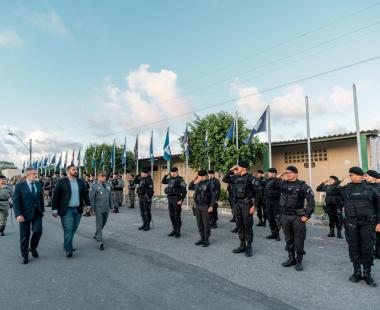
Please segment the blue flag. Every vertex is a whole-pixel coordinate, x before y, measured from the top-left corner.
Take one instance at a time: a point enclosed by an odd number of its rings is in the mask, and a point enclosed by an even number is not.
[[[43,168],[46,168],[48,165],[48,156],[46,156],[43,163]]]
[[[170,147],[169,132],[169,127],[168,127],[164,144],[163,148],[164,152],[163,158],[164,156],[165,161],[169,162],[171,159],[171,151]]]
[[[64,165],[63,169],[66,170],[67,168],[68,153],[68,151],[66,151]]]
[[[249,144],[252,140],[255,134],[256,135],[258,133],[267,131],[267,109],[266,109],[259,119],[256,124],[253,128],[250,134],[243,142],[245,144]]]
[[[121,159],[123,167],[125,167],[127,162],[127,156],[126,141],[126,136],[125,138],[123,150],[122,159]]]
[[[154,156],[153,141],[153,131],[151,132],[150,145],[150,162],[153,163],[154,161]]]
[[[188,123],[186,123],[186,127],[184,135],[182,139],[182,144],[184,148],[186,158],[188,159],[190,155],[190,150],[188,136]]]
[[[50,164],[55,164],[56,162],[56,155],[55,153],[52,159]]]
[[[61,168],[62,158],[62,154],[61,152],[60,157],[58,161],[56,166],[56,170],[60,170]]]
[[[225,150],[227,149],[227,145],[228,141],[233,139],[235,128],[235,119],[228,129],[224,143],[223,148]]]

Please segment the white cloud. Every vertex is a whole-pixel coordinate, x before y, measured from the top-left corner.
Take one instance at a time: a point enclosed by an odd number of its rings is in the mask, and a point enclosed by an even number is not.
[[[353,104],[353,97],[352,90],[350,89],[344,88],[340,86],[334,86],[332,89],[330,96],[330,99],[332,103],[334,108],[339,112],[346,112],[347,108],[351,108]]]
[[[69,37],[70,34],[68,29],[59,15],[55,10],[51,9],[45,12],[29,11],[24,8],[21,12],[22,16],[24,16],[26,20],[38,28],[46,32],[48,32],[58,37],[65,38]]]
[[[11,30],[0,30],[0,47],[8,47],[20,45],[22,41],[18,34],[15,32]]]

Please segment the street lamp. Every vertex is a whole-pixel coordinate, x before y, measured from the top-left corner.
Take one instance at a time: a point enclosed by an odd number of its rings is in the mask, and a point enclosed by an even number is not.
[[[29,162],[31,166],[32,164],[32,139],[29,139],[29,147],[26,145],[18,135],[12,132],[7,133],[11,136],[15,136],[25,147],[28,150],[29,154],[30,160]]]

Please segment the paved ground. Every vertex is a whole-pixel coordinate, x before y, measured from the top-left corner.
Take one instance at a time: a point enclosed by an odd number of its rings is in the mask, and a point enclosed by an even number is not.
[[[363,281],[356,285],[346,281],[352,271],[347,255],[346,243],[342,240],[325,238],[328,228],[309,226],[306,246],[305,272],[296,272],[293,268],[287,269],[279,266],[286,257],[284,242],[264,240],[269,228],[255,228],[254,256],[249,258],[231,253],[231,249],[238,245],[237,235],[229,232],[233,227],[226,217],[221,218],[219,228],[213,231],[211,246],[207,249],[192,245],[197,238],[195,218],[188,212],[183,215],[183,237],[179,239],[167,238],[170,227],[166,209],[153,209],[154,226],[150,232],[137,231],[140,221],[138,210],[123,209],[119,215],[112,214],[104,233],[106,249],[103,253],[98,250],[92,236],[94,229],[94,217],[83,218],[75,243],[77,250],[73,259],[67,259],[62,251],[62,234],[59,221],[52,219],[48,210],[44,223],[44,231],[39,250],[41,257],[25,266],[19,264],[18,231],[9,227],[7,236],[0,239],[0,309],[192,309],[378,309],[380,302],[380,288],[368,288]],[[380,268],[377,260],[374,272],[375,277],[380,283]]]

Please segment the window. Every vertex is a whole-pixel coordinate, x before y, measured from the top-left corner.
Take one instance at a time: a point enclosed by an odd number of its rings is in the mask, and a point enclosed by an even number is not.
[[[288,152],[284,153],[284,160],[286,164],[291,163],[307,163],[309,158],[308,159],[308,155],[307,151],[302,151],[304,152],[294,152],[292,153]],[[316,150],[312,150],[311,153],[311,161],[314,162],[327,161],[328,159],[327,150],[325,149],[318,149]]]

